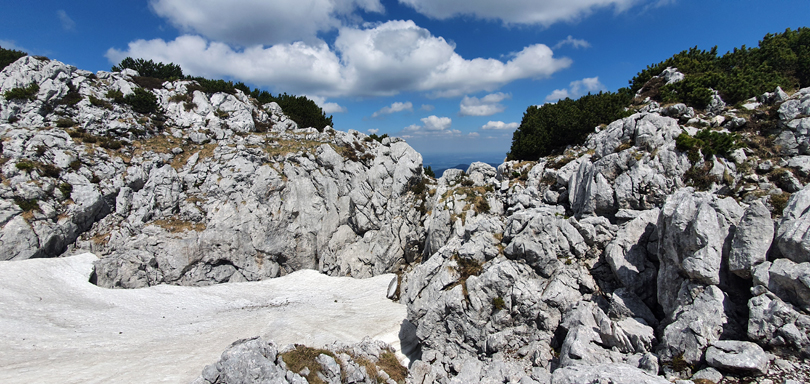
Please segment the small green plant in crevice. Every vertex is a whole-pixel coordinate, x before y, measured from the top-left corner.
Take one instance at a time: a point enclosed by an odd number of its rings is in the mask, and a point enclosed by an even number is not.
[[[50,164],[39,164],[40,173],[44,176],[48,177],[57,178],[61,175],[61,169],[58,167],[54,165]]]
[[[62,182],[58,187],[59,190],[65,198],[70,198],[73,188],[73,186],[66,182]]]
[[[118,103],[120,104],[125,102],[123,93],[119,90],[110,90],[104,95],[108,98],[113,100],[113,102]]]
[[[499,311],[505,308],[505,302],[503,298],[501,297],[494,297],[492,303],[495,310],[495,311]]]
[[[685,360],[683,356],[685,354],[681,353],[674,357],[671,361],[667,363],[671,369],[676,372],[682,372],[688,369],[693,369],[694,367]]]
[[[61,118],[56,121],[56,126],[60,128],[67,128],[76,125],[75,121],[70,118]]]
[[[451,258],[451,260],[455,260],[457,265],[453,270],[460,275],[457,281],[445,287],[444,290],[448,290],[460,285],[462,286],[462,292],[465,300],[469,300],[466,282],[470,276],[478,276],[483,270],[483,265],[475,259],[471,259],[460,257],[456,252]]]
[[[94,106],[99,107],[110,110],[114,109],[113,108],[113,106],[107,101],[101,99],[95,98],[97,97],[90,95],[89,100],[90,104]]]
[[[319,355],[323,354],[336,358],[333,352],[323,349],[318,349],[309,347],[302,345],[296,345],[293,350],[281,354],[281,357],[290,371],[297,373],[301,372],[305,367],[310,371],[306,378],[309,383],[316,384],[320,384],[325,382],[317,375],[322,369],[320,364],[315,360]]]
[[[20,160],[15,166],[18,170],[26,172],[30,171],[36,168],[36,164],[30,161],[24,160]]]
[[[25,199],[21,197],[15,197],[14,200],[15,202],[22,211],[26,212],[41,211],[39,204],[37,199]]]
[[[786,206],[792,194],[787,192],[783,192],[778,194],[769,195],[769,202],[772,208],[772,212],[771,214],[773,218],[781,217]]]
[[[683,174],[683,180],[687,185],[692,186],[699,191],[705,191],[711,188],[712,184],[721,181],[718,177],[710,174],[712,167],[712,163],[706,162],[701,166],[693,166]]]
[[[4,93],[4,97],[8,100],[26,100],[26,99],[31,101],[35,100],[40,88],[37,83],[33,83],[28,86],[23,88],[13,88],[9,90]]]
[[[80,160],[73,160],[69,165],[69,166],[72,170],[77,171],[81,168],[82,164]]]

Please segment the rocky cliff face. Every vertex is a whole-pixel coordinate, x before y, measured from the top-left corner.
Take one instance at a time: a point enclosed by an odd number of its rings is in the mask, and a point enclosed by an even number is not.
[[[275,103],[260,106],[240,92],[206,95],[187,81],[166,82],[152,92],[157,96],[162,114],[143,115],[107,97],[114,90],[125,96],[133,91],[137,74],[131,71],[93,74],[53,61],[24,57],[0,73],[0,93],[37,84],[40,90],[30,99],[0,100],[0,116],[5,123],[0,131],[3,141],[2,228],[0,232],[0,252],[6,260],[57,256],[68,250],[89,250],[103,256],[96,265],[96,280],[100,286],[133,288],[162,283],[197,285],[268,278],[307,267],[333,275],[366,277],[391,271],[417,256],[423,243],[422,218],[410,189],[422,179],[421,156],[401,140],[387,139],[377,142],[360,133],[297,127]]]
[[[132,288],[162,283],[197,285],[270,278],[301,268],[315,268],[327,274],[362,277],[400,270],[388,294],[406,305],[422,350],[413,354],[408,382],[635,383],[665,383],[677,378],[732,382],[742,377],[807,380],[810,374],[797,360],[810,356],[810,178],[810,88],[788,94],[779,89],[732,109],[716,95],[704,110],[644,101],[627,117],[596,129],[583,145],[537,162],[507,162],[496,168],[477,162],[464,172],[450,169],[438,181],[422,177],[421,156],[399,139],[376,142],[359,133],[297,127],[275,104],[258,105],[243,94],[205,94],[186,81],[167,82],[155,89],[163,113],[145,116],[107,97],[109,90],[132,93],[138,79],[133,72],[92,74],[52,61],[24,57],[0,73],[0,92],[37,83],[40,90],[32,99],[0,100],[3,144],[3,182],[0,186],[0,246],[5,259],[58,256],[67,250],[89,250],[99,254],[95,278],[100,286]],[[746,145],[721,150],[684,141],[706,127]],[[224,361],[206,369],[201,377],[211,383],[241,363]],[[668,69],[665,80],[679,81],[677,70]],[[268,357],[268,372],[281,363]]]

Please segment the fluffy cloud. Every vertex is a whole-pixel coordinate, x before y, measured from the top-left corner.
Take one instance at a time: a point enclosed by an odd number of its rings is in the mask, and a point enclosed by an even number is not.
[[[480,128],[483,130],[514,130],[519,127],[519,123],[515,122],[509,123],[505,123],[501,121],[490,121]]]
[[[441,131],[446,129],[450,127],[453,121],[448,117],[439,117],[432,115],[425,118],[420,119],[424,125],[424,129],[431,131]]]
[[[74,20],[72,20],[64,10],[58,10],[57,15],[64,30],[71,31],[75,29],[76,24]]]
[[[465,96],[461,101],[459,115],[462,116],[488,116],[505,111],[506,107],[499,103],[505,99],[511,98],[511,94],[505,94],[500,92],[498,93],[490,94],[480,99],[475,97],[469,97]]]
[[[588,48],[592,45],[586,41],[581,39],[577,39],[573,38],[570,34],[566,39],[560,41],[551,48],[555,50],[561,47],[566,45],[570,45],[574,48]]]
[[[422,107],[421,105],[420,110],[427,111],[429,112],[434,110],[435,108],[435,106],[427,104],[422,104]]]
[[[379,131],[379,129],[369,129],[366,131],[370,134],[377,134]]]
[[[378,117],[382,115],[394,113],[404,111],[413,111],[413,104],[410,102],[401,103],[403,102],[395,102],[388,106],[383,108],[373,113],[371,117]]]
[[[347,109],[339,104],[332,102],[326,102],[326,98],[318,96],[307,95],[305,96],[314,101],[323,111],[325,114],[340,113],[346,113]]]
[[[323,41],[286,43],[265,47],[257,44],[237,51],[222,42],[212,42],[200,36],[183,35],[170,42],[161,39],[132,41],[126,50],[109,49],[106,56],[113,64],[128,56],[178,64],[189,74],[218,78],[229,78],[260,86],[272,86],[284,91],[299,94],[312,94],[327,97],[350,96],[390,96],[405,91],[424,91],[435,97],[453,97],[481,91],[490,91],[515,80],[544,78],[571,65],[569,58],[554,58],[551,48],[541,44],[528,46],[519,52],[510,54],[507,62],[489,58],[464,59],[456,53],[454,45],[418,26],[412,21],[389,21],[372,27],[360,28],[340,28],[333,50]]]
[[[510,0],[495,1],[487,0],[398,0],[402,4],[406,4],[422,14],[432,18],[445,19],[463,15],[473,16],[481,19],[500,20],[506,24],[536,24],[547,26],[562,21],[575,21],[600,8],[612,8],[618,13],[626,10],[638,3],[646,2],[646,0]]]
[[[585,78],[581,80],[574,81],[569,84],[569,88],[565,89],[556,89],[545,98],[546,102],[555,102],[558,100],[570,97],[571,98],[576,98],[590,92],[594,92],[606,89],[604,85],[599,81],[598,77],[593,77],[591,78]]]
[[[380,13],[385,11],[379,0],[246,0],[222,1],[218,0],[150,0],[149,4],[154,13],[166,19],[173,25],[182,31],[202,35],[210,39],[241,46],[268,45],[314,40],[319,32],[334,30],[344,24],[342,20],[360,20],[354,13],[357,10]]]
[[[404,128],[401,135],[405,139],[420,136],[457,136],[461,135],[461,131],[457,130],[449,129],[452,123],[452,119],[448,117],[440,117],[433,115],[420,119],[423,125],[414,124]]]

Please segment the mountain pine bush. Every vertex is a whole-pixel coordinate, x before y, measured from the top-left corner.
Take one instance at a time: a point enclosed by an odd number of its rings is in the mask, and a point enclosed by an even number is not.
[[[605,124],[627,115],[626,109],[638,91],[644,89],[644,95],[665,103],[681,102],[698,109],[704,109],[710,101],[712,90],[716,90],[725,102],[732,105],[773,90],[778,86],[788,89],[810,86],[810,28],[803,27],[796,30],[787,29],[783,34],[767,34],[755,48],[737,48],[719,57],[716,46],[707,51],[696,47],[685,50],[659,63],[647,67],[629,81],[629,88],[623,88],[614,94],[610,92],[586,95],[577,100],[565,99],[553,104],[528,107],[518,129],[514,132],[511,148],[506,157],[510,160],[534,160],[562,150],[569,145],[581,144],[596,125]],[[683,81],[667,85],[660,80],[655,84],[651,81],[668,67],[674,67],[686,76]],[[696,139],[704,139],[718,143],[721,155],[725,150],[725,138],[703,136]],[[701,149],[705,153],[716,148],[713,144]]]

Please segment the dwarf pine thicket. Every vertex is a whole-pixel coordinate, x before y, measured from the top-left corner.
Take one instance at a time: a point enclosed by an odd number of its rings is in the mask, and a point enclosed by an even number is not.
[[[641,103],[646,96],[661,103],[683,103],[696,109],[705,109],[714,91],[727,103],[733,105],[772,90],[779,86],[787,90],[810,86],[810,28],[803,27],[796,30],[787,29],[783,34],[767,34],[756,48],[748,48],[743,46],[721,56],[717,55],[717,46],[705,52],[695,47],[681,52],[659,63],[647,67],[629,81],[629,87],[620,89],[616,92],[601,92],[597,94],[589,94],[577,100],[566,99],[539,107],[531,105],[524,114],[521,124],[514,134],[508,158],[512,160],[533,160],[562,150],[569,145],[581,144],[596,126],[608,123],[632,113],[631,102]],[[673,67],[685,75],[685,80],[671,84],[648,83],[669,67]]]

